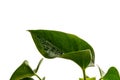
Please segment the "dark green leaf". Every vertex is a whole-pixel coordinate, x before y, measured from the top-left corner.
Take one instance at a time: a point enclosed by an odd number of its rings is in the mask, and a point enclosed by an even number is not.
[[[48,30],[29,30],[29,31],[31,34],[37,48],[42,55],[47,58],[51,58],[60,57],[64,52],[64,54],[67,53],[75,51],[90,49],[92,54],[92,61],[90,62],[94,63],[94,57],[95,57],[93,48],[85,41],[82,39],[72,34],[70,34],[58,31]]]
[[[21,79],[19,80],[35,80],[32,78],[27,78],[29,77]]]
[[[87,50],[84,50],[72,52],[64,54],[61,56],[62,58],[69,59],[73,61],[79,65],[82,69],[86,69],[86,66],[87,68],[91,60],[91,52],[88,48]]]
[[[11,77],[10,80],[19,80],[24,78],[28,78],[34,75],[35,75],[35,74],[31,68],[30,67],[28,63],[29,62],[25,60],[16,70]]]
[[[120,78],[119,73],[115,67],[111,67],[108,71],[103,78],[103,80],[120,80]]]

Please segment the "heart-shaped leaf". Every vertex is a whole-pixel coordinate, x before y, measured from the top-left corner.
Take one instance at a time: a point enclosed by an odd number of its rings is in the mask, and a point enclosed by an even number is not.
[[[91,52],[88,48],[87,50],[84,50],[76,51],[64,54],[61,56],[62,58],[69,59],[73,61],[79,65],[82,69],[86,69],[88,66],[91,60],[92,56],[91,57]]]
[[[110,67],[108,71],[103,78],[100,80],[120,80],[120,76],[118,71],[115,67],[111,67],[111,69]]]
[[[31,76],[35,75],[35,74],[31,68],[28,63],[29,62],[25,60],[21,65],[22,66],[19,66],[15,72],[13,74],[10,79],[11,80],[18,80],[31,77]]]
[[[34,80],[34,79],[30,77],[35,76],[41,80],[41,78],[36,74],[42,61],[43,61],[43,57],[39,62],[35,70],[32,70],[28,63],[28,61],[26,60],[20,65],[12,75],[10,79],[11,80]]]
[[[58,31],[48,30],[29,30],[29,31],[31,34],[35,44],[37,48],[42,55],[47,58],[52,58],[59,57],[64,54],[75,51],[90,49],[92,56],[91,62],[90,66],[93,65],[94,61],[94,57],[95,57],[93,48],[85,41],[82,39],[72,34],[62,32]]]

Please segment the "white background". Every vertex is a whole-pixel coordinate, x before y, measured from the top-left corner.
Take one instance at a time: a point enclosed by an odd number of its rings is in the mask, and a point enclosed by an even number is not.
[[[38,62],[43,56],[41,56],[35,46],[31,37],[30,33],[25,30],[34,29],[46,29],[57,30],[66,32],[74,34],[80,37],[85,40],[89,43],[91,44],[95,51],[96,59],[95,64],[99,65],[103,70],[107,71],[107,69],[111,66],[116,66],[116,67],[120,72],[120,62],[119,64],[120,56],[120,23],[120,1],[118,0],[0,0],[0,71],[1,77],[0,75],[0,80],[9,80],[10,77],[14,71],[24,60],[28,60],[33,69],[34,69]],[[44,59],[39,71],[38,74],[42,77],[46,76],[46,80],[78,80],[79,77],[82,77],[82,73],[80,68],[76,64],[71,61],[69,61],[61,59],[54,59],[52,60]],[[88,67],[87,72],[90,77],[96,76],[99,78],[98,70],[97,67],[93,67],[95,68],[89,68]]]

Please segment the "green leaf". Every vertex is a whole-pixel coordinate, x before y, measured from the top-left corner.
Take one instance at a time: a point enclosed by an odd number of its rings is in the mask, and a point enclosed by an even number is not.
[[[59,57],[64,54],[75,51],[90,49],[92,54],[92,58],[91,65],[93,65],[94,61],[94,57],[95,57],[93,48],[85,41],[82,39],[72,34],[62,32],[58,31],[48,30],[29,30],[29,31],[31,34],[35,44],[38,50],[44,57],[48,58],[52,58]]]
[[[30,77],[21,79],[22,80],[35,80],[32,78],[28,78]]]
[[[31,77],[31,76],[35,75],[35,74],[31,68],[28,63],[29,62],[25,60],[16,70],[11,77],[10,80],[18,80]]]
[[[91,52],[88,48],[87,50],[82,50],[68,53],[62,55],[61,57],[67,59],[69,59],[73,61],[79,65],[82,69],[86,69],[88,66],[91,60]]]
[[[120,80],[119,72],[118,71],[115,67],[111,67],[111,69],[110,67],[108,71],[102,79],[105,80]]]
[[[96,78],[94,77],[92,78],[86,78],[86,80],[96,80]],[[85,80],[82,78],[78,79],[81,80]]]
[[[32,70],[28,63],[28,61],[26,60],[20,65],[12,75],[10,79],[11,80],[34,80],[34,79],[30,77],[35,76],[40,80],[42,79],[36,74],[39,68],[41,63],[42,63],[43,59],[43,57],[39,62],[35,70]]]

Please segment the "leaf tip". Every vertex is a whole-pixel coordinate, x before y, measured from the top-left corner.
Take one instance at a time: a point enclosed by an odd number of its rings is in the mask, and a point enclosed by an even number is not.
[[[24,62],[27,66],[29,63],[26,59]]]
[[[33,30],[27,30],[25,31],[31,32]]]

